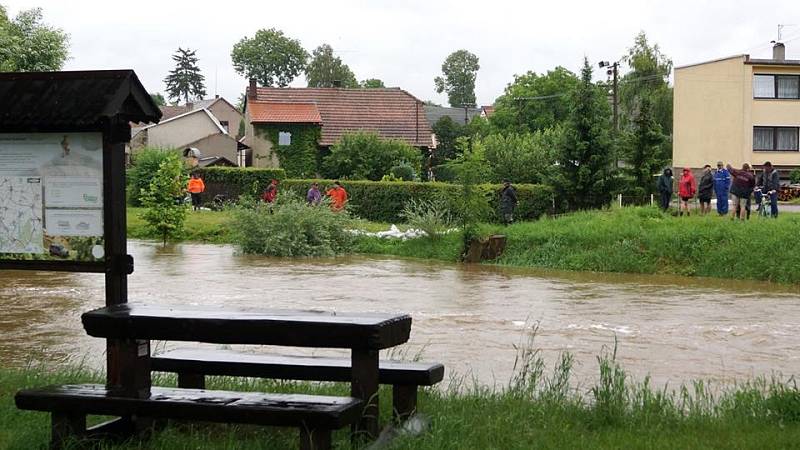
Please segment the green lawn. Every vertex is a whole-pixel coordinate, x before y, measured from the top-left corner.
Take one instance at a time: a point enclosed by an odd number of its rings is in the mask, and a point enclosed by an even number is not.
[[[522,267],[549,268],[563,270],[677,275],[764,280],[786,283],[800,283],[800,214],[783,214],[777,220],[754,217],[747,222],[735,221],[714,215],[706,216],[676,217],[651,208],[625,208],[599,212],[585,212],[515,224],[508,227],[487,224],[481,227],[482,235],[505,234],[508,238],[507,250],[497,264]],[[454,262],[459,260],[462,242],[461,233],[455,232],[434,240],[424,238],[405,241],[372,237],[358,237],[353,252],[442,260]],[[229,230],[230,212],[201,211],[188,213],[182,240],[216,243],[233,243]],[[129,238],[152,238],[140,217],[141,209],[128,208]],[[383,231],[389,229],[389,224],[358,221],[356,227],[368,231]]]
[[[664,449],[687,448],[730,449],[797,448],[800,437],[800,392],[790,384],[755,382],[710,396],[701,384],[666,392],[632,384],[619,388],[621,373],[612,369],[595,385],[578,389],[558,381],[558,376],[535,381],[532,376],[510,389],[496,390],[460,385],[458,390],[423,390],[418,409],[429,422],[430,428],[419,436],[399,436],[388,449],[526,449],[533,448]],[[49,435],[49,416],[44,413],[16,410],[12,396],[18,389],[52,384],[103,381],[102,375],[78,369],[55,371],[38,368],[22,370],[0,369],[0,449],[45,448]],[[297,448],[296,430],[246,426],[194,424],[168,427],[145,441],[136,440],[102,447],[108,449],[278,449]],[[209,389],[310,393],[347,395],[347,385],[299,383],[213,377],[209,381]],[[384,387],[381,392],[382,423],[388,422],[391,391]],[[346,428],[334,434],[335,448],[351,449]],[[174,385],[174,377],[158,377],[155,384]],[[101,418],[91,418],[90,423],[97,423]]]

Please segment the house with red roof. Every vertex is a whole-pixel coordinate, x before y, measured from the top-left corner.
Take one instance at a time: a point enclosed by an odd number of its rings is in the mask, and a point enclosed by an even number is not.
[[[252,79],[247,94],[244,114],[246,131],[244,142],[252,150],[252,165],[256,167],[283,167],[289,176],[315,176],[317,173],[307,173],[310,166],[318,167],[318,161],[344,134],[362,131],[373,132],[385,139],[397,139],[425,151],[433,147],[432,130],[426,116],[423,103],[411,94],[399,88],[356,89],[350,88],[286,88],[258,87]]]

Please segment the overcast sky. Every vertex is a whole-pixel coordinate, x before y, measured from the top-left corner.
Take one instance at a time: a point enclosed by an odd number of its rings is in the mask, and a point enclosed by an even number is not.
[[[677,66],[746,52],[758,58],[771,56],[770,40],[776,39],[778,24],[800,24],[800,0],[748,1],[673,0],[669,1],[555,1],[547,2],[490,0],[476,1],[424,0],[228,1],[206,2],[174,0],[122,2],[91,0],[0,0],[13,16],[22,9],[42,6],[46,22],[62,28],[71,35],[70,59],[65,70],[133,68],[149,92],[164,92],[163,79],[173,66],[170,56],[180,46],[197,50],[209,97],[217,93],[235,102],[248,82],[234,72],[229,55],[233,45],[244,36],[252,37],[258,29],[277,28],[300,41],[308,51],[327,42],[360,79],[380,78],[389,86],[400,86],[421,99],[447,104],[446,95],[435,93],[433,80],[440,72],[442,60],[453,51],[464,48],[481,58],[476,89],[478,104],[491,104],[515,75],[531,70],[542,72],[560,65],[577,72],[585,55],[592,61],[619,59],[632,44],[634,36],[642,29]],[[800,59],[800,25],[784,29],[788,58]],[[306,86],[302,77],[292,85]]]

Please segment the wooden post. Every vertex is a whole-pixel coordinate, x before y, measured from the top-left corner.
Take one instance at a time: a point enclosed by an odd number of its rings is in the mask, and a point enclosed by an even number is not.
[[[305,427],[300,427],[300,450],[328,450],[331,448],[332,440],[332,434],[330,429],[318,429],[310,430]]]
[[[125,143],[130,140],[130,126],[127,122],[119,120],[110,120],[105,125],[103,133],[104,213],[106,272],[105,276],[106,294],[106,307],[127,303],[127,275],[133,271],[132,257],[127,255],[125,153]],[[107,387],[121,394],[143,398],[150,396],[150,366],[149,362],[150,348],[149,341],[126,339],[122,340],[108,339],[107,344]]]
[[[205,389],[205,376],[202,374],[197,374],[185,372],[178,372],[178,387],[180,388],[201,389]]]
[[[364,401],[364,410],[361,420],[354,430],[359,432],[364,431],[370,438],[377,438],[379,431],[379,400],[378,396],[379,380],[379,366],[378,351],[374,349],[352,349],[352,374],[351,395]]]
[[[393,386],[393,414],[396,422],[399,423],[406,420],[416,412],[417,406],[417,385],[399,385],[397,384]]]
[[[75,438],[83,434],[86,430],[86,414],[74,413],[51,412],[51,440],[50,449],[59,450],[65,447],[65,442],[71,438]]]

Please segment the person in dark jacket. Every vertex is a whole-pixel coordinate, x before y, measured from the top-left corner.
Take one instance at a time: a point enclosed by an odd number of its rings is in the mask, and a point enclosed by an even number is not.
[[[742,220],[749,218],[750,206],[750,200],[755,184],[755,177],[751,170],[749,163],[744,163],[741,170],[734,169],[729,163],[727,169],[733,177],[730,194],[733,196],[734,209],[733,218],[739,217]]]
[[[508,225],[513,222],[513,214],[518,202],[516,191],[509,180],[503,180],[503,186],[504,186],[500,193],[500,211],[504,225]]]
[[[757,185],[761,187],[761,191],[756,193],[756,202],[761,208],[761,197],[764,195],[769,195],[771,205],[771,217],[776,218],[778,214],[778,207],[777,203],[778,197],[778,192],[780,189],[780,179],[778,171],[773,167],[770,161],[766,161],[763,166],[764,171],[759,177]]]
[[[671,169],[667,168],[658,179],[657,184],[657,189],[660,195],[660,208],[665,211],[669,209],[671,198],[673,191],[673,173]]]
[[[714,188],[714,176],[711,170],[711,166],[707,164],[704,166],[703,173],[698,186],[698,198],[700,203],[701,215],[707,215],[710,211],[710,206]]]
[[[722,161],[718,161],[717,165],[717,169],[714,174],[714,189],[717,199],[717,213],[722,216],[727,215],[729,207],[728,201],[732,178],[730,173],[724,166]]]

